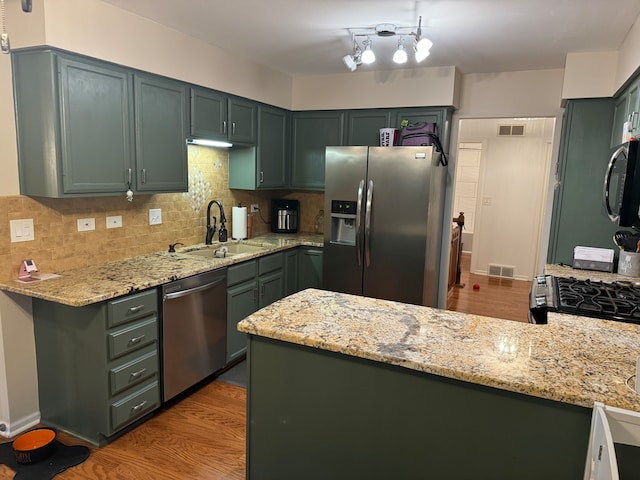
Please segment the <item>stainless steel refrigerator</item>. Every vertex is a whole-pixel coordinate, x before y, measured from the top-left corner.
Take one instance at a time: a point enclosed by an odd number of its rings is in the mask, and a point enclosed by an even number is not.
[[[323,269],[323,287],[328,290],[435,307],[438,301],[446,171],[433,147],[327,147],[325,159],[325,211]]]

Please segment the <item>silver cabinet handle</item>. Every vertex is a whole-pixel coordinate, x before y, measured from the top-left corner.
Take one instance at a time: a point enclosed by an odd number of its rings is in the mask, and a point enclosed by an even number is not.
[[[264,181],[264,173],[262,170],[260,173],[260,178],[259,183],[263,183]]]
[[[223,121],[223,133],[226,134],[227,134],[227,121]]]
[[[144,400],[144,401],[137,405],[132,407],[131,409],[131,413],[134,414],[138,412],[141,409],[147,404],[147,400]]]
[[[134,345],[140,343],[146,336],[147,335],[143,334],[141,336],[135,337],[129,339],[128,345]]]
[[[359,184],[357,195],[356,223],[356,245],[357,265],[361,267],[362,261],[361,230],[361,216],[362,202],[364,187],[364,179],[362,179]]]
[[[236,123],[234,122],[232,122],[232,135],[235,135],[236,131]]]
[[[637,130],[638,124],[639,111],[634,111],[631,115],[631,126],[633,131]]]
[[[132,314],[137,313],[144,308],[144,305],[139,305],[131,307],[127,310],[128,315],[129,314]]]
[[[146,168],[143,168],[141,171],[142,179],[141,183],[144,184],[146,184]]]
[[[132,181],[132,168],[128,168],[128,184],[131,185]]]
[[[371,215],[372,205],[373,189],[374,185],[373,180],[370,180],[368,185],[366,205],[365,222],[365,264],[367,267],[370,266],[371,260],[371,237],[370,233],[371,229]]]
[[[142,368],[142,369],[136,372],[130,374],[130,380],[134,380],[138,379],[145,373],[147,369],[146,368]]]

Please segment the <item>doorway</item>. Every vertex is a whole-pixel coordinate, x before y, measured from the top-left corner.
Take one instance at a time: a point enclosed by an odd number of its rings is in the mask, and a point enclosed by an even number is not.
[[[454,214],[465,212],[465,229],[463,233],[463,253],[470,256],[470,273],[508,279],[529,281],[536,275],[541,242],[543,216],[550,168],[555,118],[496,118],[492,119],[461,119],[459,124],[456,177],[453,207]]]

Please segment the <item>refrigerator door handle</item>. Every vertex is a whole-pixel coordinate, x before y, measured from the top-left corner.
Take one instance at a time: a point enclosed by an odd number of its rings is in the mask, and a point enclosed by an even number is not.
[[[361,233],[361,216],[362,202],[364,187],[364,178],[359,183],[357,195],[356,223],[356,233],[355,237],[356,241],[356,245],[357,265],[360,266],[362,265],[362,256]]]
[[[371,260],[371,220],[372,200],[374,183],[373,180],[369,180],[369,183],[367,193],[366,207],[365,218],[365,264],[367,267],[370,266]]]

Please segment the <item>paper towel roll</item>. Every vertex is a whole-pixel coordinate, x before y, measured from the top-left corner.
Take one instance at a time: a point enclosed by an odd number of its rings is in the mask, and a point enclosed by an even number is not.
[[[233,207],[232,212],[232,238],[237,240],[240,239],[247,239],[247,208],[239,206],[237,207]]]

